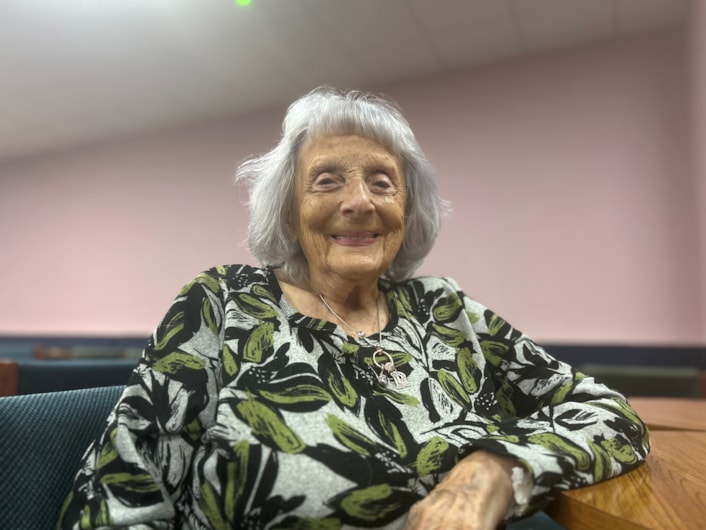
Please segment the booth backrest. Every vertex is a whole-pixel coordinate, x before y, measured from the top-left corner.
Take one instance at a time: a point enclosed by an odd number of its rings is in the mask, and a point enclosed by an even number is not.
[[[0,529],[44,530],[54,528],[63,502],[71,487],[82,455],[93,440],[103,431],[107,417],[119,398],[124,387],[115,386],[19,396],[0,397],[0,467],[2,474],[0,485]]]
[[[702,380],[703,372],[695,368],[665,366],[661,367],[651,366],[628,366],[597,364],[583,364],[577,369],[629,397],[674,397],[695,398],[706,397],[702,389]]]
[[[133,370],[137,365],[137,359],[119,359],[77,360],[0,360],[0,396],[19,395],[70,390],[95,387],[121,385],[126,384]]]

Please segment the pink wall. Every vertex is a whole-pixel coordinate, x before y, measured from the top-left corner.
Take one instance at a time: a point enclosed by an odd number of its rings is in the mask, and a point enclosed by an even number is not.
[[[529,60],[493,65],[422,83],[394,92],[419,131],[420,140],[443,176],[442,191],[455,199],[455,211],[448,224],[458,229],[444,232],[440,245],[425,270],[460,277],[466,290],[494,307],[530,334],[555,341],[674,342],[692,343],[705,341],[698,294],[696,203],[691,178],[685,50],[683,35],[663,34],[539,56]]]
[[[700,309],[697,214],[706,202],[695,194],[691,168],[686,45],[683,33],[670,32],[534,56],[388,87],[385,91],[399,101],[440,176],[441,192],[455,204],[436,247],[420,273],[455,276],[471,295],[488,304],[531,335],[543,341],[706,344]],[[0,246],[4,253],[0,268],[0,334],[52,333],[81,334],[146,334],[155,326],[180,286],[201,270],[216,263],[252,261],[244,245],[247,217],[244,192],[231,186],[234,169],[243,156],[269,148],[278,136],[283,109],[235,120],[210,123],[0,166]]]
[[[706,322],[706,0],[695,0],[691,5],[692,11],[689,18],[690,23],[688,28],[689,44],[691,102],[692,106],[692,140],[693,168],[695,195],[698,199],[699,205],[697,209],[699,231],[697,241],[697,246],[699,250],[700,292],[702,322]]]

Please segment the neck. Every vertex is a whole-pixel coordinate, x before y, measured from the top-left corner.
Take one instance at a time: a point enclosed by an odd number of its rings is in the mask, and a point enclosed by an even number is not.
[[[386,306],[376,283],[374,287],[360,290],[350,289],[345,292],[328,290],[330,294],[320,291],[316,292],[328,314],[324,319],[334,321],[349,334],[359,338],[379,332],[382,327],[382,312],[387,322]],[[381,310],[381,305],[386,308]]]
[[[312,292],[325,298],[329,304],[332,304],[344,311],[364,311],[367,309],[376,308],[380,296],[380,292],[377,283],[366,287],[358,286],[347,286],[343,289],[333,287],[328,285],[322,286],[311,286]]]
[[[343,318],[338,312],[334,310],[326,299],[322,294],[319,294],[319,298],[328,311],[335,317],[347,332],[348,334],[352,334],[357,340],[361,340],[371,333],[365,331],[363,327],[358,328],[350,323],[347,319]],[[377,342],[379,347],[381,339],[380,336],[382,328],[380,316],[380,306],[379,302],[376,302],[376,326],[378,337]]]
[[[340,308],[341,310],[356,311],[374,308],[379,298],[378,275],[366,275],[362,277],[356,277],[340,276],[332,271],[325,273],[310,270],[307,280],[307,288],[317,295],[322,294],[330,304],[334,304],[334,308]]]
[[[336,323],[340,327],[352,336],[356,336],[358,331],[363,331],[367,337],[376,333],[387,324],[388,318],[387,305],[378,287],[377,277],[374,281],[365,283],[325,281],[313,281],[302,284],[296,284],[289,281],[276,271],[275,273],[283,293],[290,304],[299,312],[311,317]],[[329,310],[319,296],[323,296],[333,311]],[[349,324],[350,328],[343,323],[340,318]]]

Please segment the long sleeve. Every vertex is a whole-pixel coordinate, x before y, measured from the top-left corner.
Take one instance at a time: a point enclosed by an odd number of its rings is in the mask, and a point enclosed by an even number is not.
[[[219,357],[223,341],[221,326],[224,316],[223,305],[218,296],[219,286],[216,276],[203,273],[183,289],[148,342],[138,366],[133,373],[119,402],[109,418],[107,427],[102,435],[86,452],[72,492],[66,500],[58,528],[132,527],[147,528],[178,528],[178,517],[189,510],[188,489],[182,486],[190,470],[190,463],[202,433],[213,421],[215,405],[213,397],[217,394]]]
[[[391,321],[381,336],[381,345],[410,383],[404,389],[380,383],[374,361],[375,348],[359,344],[333,324],[297,313],[285,302],[272,270],[233,265],[205,272],[181,292],[149,342],[143,356],[102,436],[87,452],[62,516],[60,528],[154,528],[289,527],[314,525],[384,527],[402,521],[409,507],[433,489],[463,455],[478,447],[517,457],[525,464],[533,483],[529,509],[538,509],[560,490],[591,483],[636,467],[648,451],[647,430],[621,396],[559,362],[489,310],[465,296],[454,282],[433,277],[385,286]]]
[[[646,427],[621,394],[572,369],[568,364],[560,362],[493,312],[458,292],[475,332],[471,347],[480,348],[495,387],[495,392],[502,414],[493,432],[475,442],[474,446],[517,457],[527,466],[534,484],[529,505],[532,510],[547,504],[561,490],[592,484],[631,470],[644,461],[649,450],[649,435]]]

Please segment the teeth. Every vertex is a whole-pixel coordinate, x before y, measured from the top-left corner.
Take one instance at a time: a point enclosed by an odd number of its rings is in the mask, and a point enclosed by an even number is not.
[[[373,237],[377,237],[375,235],[357,236],[346,236],[334,235],[333,238],[336,239],[344,239],[361,240],[368,239]]]

